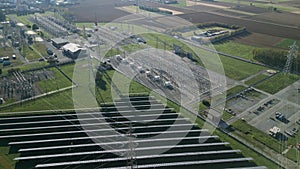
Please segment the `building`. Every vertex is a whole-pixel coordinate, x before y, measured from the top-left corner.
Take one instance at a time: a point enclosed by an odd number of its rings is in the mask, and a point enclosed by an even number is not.
[[[63,51],[63,54],[68,57],[74,59],[78,58],[80,53],[83,49],[84,52],[86,49],[81,47],[80,45],[73,43],[69,43],[67,44],[62,47]]]
[[[275,126],[269,130],[269,134],[274,137],[278,137],[277,136],[280,132],[280,128]]]
[[[65,45],[69,43],[66,39],[58,38],[53,38],[55,39],[51,39],[51,41],[53,45],[54,46],[59,49]]]

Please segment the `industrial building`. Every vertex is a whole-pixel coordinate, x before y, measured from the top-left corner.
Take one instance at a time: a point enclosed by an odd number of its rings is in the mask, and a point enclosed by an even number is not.
[[[63,53],[66,56],[70,58],[74,59],[78,58],[79,55],[82,50],[85,51],[85,48],[83,48],[79,45],[74,43],[69,43],[67,44],[62,47]]]
[[[52,45],[56,47],[58,49],[59,49],[68,43],[69,43],[66,39],[60,38],[53,38],[55,39],[51,39]]]

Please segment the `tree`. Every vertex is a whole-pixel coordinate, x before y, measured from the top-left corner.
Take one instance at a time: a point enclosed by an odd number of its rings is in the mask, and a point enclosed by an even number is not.
[[[210,107],[211,106],[209,101],[207,100],[203,100],[202,103],[204,105],[207,107]]]
[[[0,20],[1,22],[6,20],[6,16],[2,10],[0,8]]]
[[[33,24],[32,26],[32,30],[36,30],[40,28],[36,25],[38,24]]]

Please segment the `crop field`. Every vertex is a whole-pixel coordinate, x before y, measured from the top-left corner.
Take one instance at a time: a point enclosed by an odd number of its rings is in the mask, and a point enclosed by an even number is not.
[[[177,15],[182,18],[190,21],[194,23],[207,22],[217,22],[230,24],[234,25],[245,26],[248,31],[258,33],[264,34],[272,36],[283,37],[294,39],[300,39],[300,29],[281,26],[279,25],[275,25],[270,23],[260,22],[249,20],[241,18],[233,18],[225,16],[203,12],[197,12],[199,13]]]
[[[284,13],[272,12],[268,12],[270,13],[266,13],[258,15],[249,18],[256,20],[271,22],[284,25],[294,26],[299,28],[300,24],[300,20],[299,19],[300,15],[298,14]]]
[[[257,47],[272,47],[270,48],[277,47],[282,47],[277,44],[282,42],[281,41],[285,38],[263,34],[257,33],[249,33],[236,37],[232,38],[233,42],[235,42],[239,44],[244,44]]]
[[[85,1],[80,4],[81,5],[71,6],[70,10],[75,16],[77,18],[77,22],[96,22],[94,21],[101,22],[110,22],[114,20],[122,17],[126,15],[131,14],[130,13],[114,8],[117,7],[115,3],[120,2],[115,0],[111,1],[105,0],[100,2],[96,0],[88,0],[90,1]],[[124,4],[120,4],[121,7]]]

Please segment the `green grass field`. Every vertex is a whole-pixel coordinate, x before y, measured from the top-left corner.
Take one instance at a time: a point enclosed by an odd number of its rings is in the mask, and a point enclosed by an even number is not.
[[[252,51],[258,47],[256,47],[242,44],[230,41],[228,41],[221,43],[217,43],[213,45],[217,51],[218,51],[229,54],[237,56],[250,60],[254,60]]]
[[[300,40],[286,39],[281,40],[283,41],[278,42],[275,46],[282,48],[289,49],[290,46],[293,45],[293,44],[296,40],[296,45],[300,46],[298,45],[300,45]]]
[[[22,52],[20,52],[24,55],[27,60],[32,61],[36,61],[40,58],[44,56],[47,56],[48,55],[46,51],[47,51],[47,47],[42,43],[34,43],[33,45],[29,46],[25,45],[24,48],[22,46]]]
[[[230,96],[238,93],[245,89],[246,89],[246,87],[241,85],[237,85],[239,86],[236,86],[226,91],[228,92],[226,94],[228,95],[226,96]]]
[[[18,68],[22,71],[30,70],[31,69],[44,66],[49,64],[46,62],[33,62],[29,64],[20,65],[16,66],[14,65],[12,68],[11,66],[5,67],[4,66],[3,71],[2,75],[4,75],[2,76],[7,75],[7,71],[11,69],[15,69]]]
[[[38,86],[44,93],[60,89],[67,87],[72,86],[72,83],[59,71],[55,68],[54,67],[52,68],[47,69],[51,71],[54,73],[54,77],[51,79],[44,80],[37,83]]]
[[[237,60],[235,59],[223,56],[220,56],[225,72],[225,75],[233,79],[237,80],[241,80],[246,78],[261,71],[266,69],[266,68],[261,66],[255,65]]]
[[[254,77],[246,81],[245,84],[250,85],[252,85],[268,77],[269,76],[265,74],[261,74],[259,75]]]
[[[288,141],[282,142],[281,142],[272,137],[265,132],[263,132],[250,125],[246,123],[241,120],[239,120],[232,124],[232,125],[238,132],[237,134],[242,136],[245,139],[250,142],[257,147],[263,149],[265,145],[266,146],[270,148],[279,153],[281,153],[286,149],[287,149],[289,145],[293,145],[296,146],[297,142],[297,137],[299,138],[300,131],[295,137],[289,137]],[[297,154],[295,148],[294,150],[290,150],[285,156],[290,159],[294,161],[297,161]],[[258,143],[256,142],[259,142],[263,145],[257,144]]]
[[[264,82],[257,85],[256,88],[260,89],[267,92],[271,94],[274,94],[278,92],[296,81],[300,79],[300,76],[294,75],[295,74],[290,74],[280,73],[265,81]]]
[[[13,160],[14,158],[19,156],[19,154],[8,154],[9,152],[9,147],[0,147],[0,169],[14,169],[15,167],[14,168],[16,161]]]

